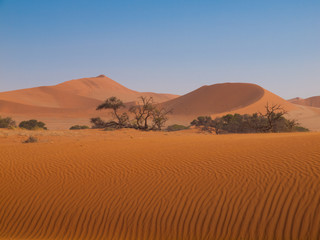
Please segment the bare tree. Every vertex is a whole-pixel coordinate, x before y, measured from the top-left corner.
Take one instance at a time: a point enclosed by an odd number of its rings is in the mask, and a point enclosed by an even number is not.
[[[163,107],[159,106],[156,106],[152,113],[152,116],[153,124],[152,128],[156,130],[161,130],[163,126],[164,126],[168,119],[168,114],[172,113],[172,109],[167,109]]]
[[[134,124],[136,128],[146,130],[161,130],[161,129],[165,124],[168,119],[167,115],[173,111],[169,110],[154,102],[152,97],[147,97],[142,96],[138,98],[141,100],[140,101],[137,105],[133,106],[128,111],[134,115]],[[152,123],[150,127],[149,123],[152,119]]]
[[[131,107],[129,110],[134,116],[136,126],[138,129],[142,129],[146,130],[150,127],[148,125],[148,120],[152,117],[155,106],[152,97],[147,97],[141,96],[140,98],[141,102],[140,102],[136,105]]]
[[[260,111],[259,114],[260,116],[265,117],[267,121],[265,125],[263,127],[262,125],[262,130],[266,132],[274,131],[275,129],[276,124],[279,120],[283,118],[283,116],[288,112],[279,104],[268,105],[270,104],[268,102],[265,107],[266,113],[264,114],[263,115]]]

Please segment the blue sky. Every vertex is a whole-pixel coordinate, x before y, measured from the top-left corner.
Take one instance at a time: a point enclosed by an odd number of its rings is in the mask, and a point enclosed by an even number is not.
[[[0,0],[0,91],[44,85],[53,85],[67,80],[104,74],[133,90],[184,94],[201,86],[224,82],[248,82],[255,83],[285,98],[314,96],[320,94],[320,1],[277,0],[232,0],[191,1],[165,0],[152,1],[134,0],[68,0],[45,1],[41,0]]]

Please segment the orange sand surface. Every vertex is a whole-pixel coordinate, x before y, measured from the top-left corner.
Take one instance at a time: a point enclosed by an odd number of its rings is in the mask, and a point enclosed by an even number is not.
[[[320,239],[320,133],[257,134],[221,135],[200,134],[193,130],[173,133],[157,132],[140,132],[132,130],[125,130],[108,132],[92,130],[78,131],[39,131],[35,132],[0,130],[0,239],[256,239]],[[21,144],[30,134],[39,138],[39,143]]]

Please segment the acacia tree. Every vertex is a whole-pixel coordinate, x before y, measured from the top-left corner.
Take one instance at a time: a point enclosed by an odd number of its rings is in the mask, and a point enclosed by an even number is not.
[[[112,112],[113,116],[117,121],[118,122],[112,121],[111,122],[110,120],[109,125],[116,125],[119,127],[123,127],[127,124],[129,119],[127,113],[124,113],[120,114],[118,109],[125,108],[125,106],[123,102],[119,99],[118,98],[113,96],[113,97],[108,98],[108,99],[97,107],[96,110],[110,109],[114,112]]]
[[[158,106],[153,110],[152,115],[153,124],[152,129],[157,130],[162,130],[160,129],[164,126],[168,119],[168,114],[172,113],[172,109],[167,109],[163,107]]]

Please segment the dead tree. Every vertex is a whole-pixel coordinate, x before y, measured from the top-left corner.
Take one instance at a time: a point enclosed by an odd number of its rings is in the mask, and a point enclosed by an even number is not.
[[[263,115],[260,111],[259,114],[260,116],[265,117],[267,122],[263,126],[259,126],[262,131],[267,132],[273,132],[275,128],[276,124],[279,120],[283,118],[283,116],[288,112],[279,104],[268,105],[270,104],[268,102],[265,107],[266,113],[264,114]]]
[[[138,129],[141,129],[146,130],[149,128],[148,121],[152,116],[155,109],[155,106],[152,97],[147,97],[141,96],[140,98],[141,102],[140,102],[136,105],[131,107],[128,111],[134,115],[135,124]]]

